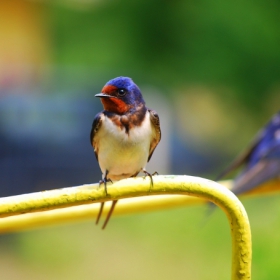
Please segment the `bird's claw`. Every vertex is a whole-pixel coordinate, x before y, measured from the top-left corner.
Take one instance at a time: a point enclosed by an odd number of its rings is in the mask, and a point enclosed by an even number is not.
[[[107,178],[108,172],[107,170],[103,179],[99,181],[99,188],[103,183],[104,185],[104,187],[106,196],[108,196],[107,187],[107,182],[109,182],[113,183],[113,181],[109,178]],[[103,225],[102,229],[106,229],[105,228],[109,220],[112,213],[117,202],[117,200],[114,200],[112,203],[112,204],[111,208]],[[99,221],[102,214],[105,202],[101,202],[101,203],[98,215],[96,221],[96,225],[97,225]]]
[[[142,172],[146,175],[144,175],[144,180],[148,175],[150,177],[151,181],[151,185],[149,191],[151,191],[151,188],[152,190],[154,184],[153,183],[153,177],[151,176],[158,175],[158,172],[157,171],[151,174],[145,170],[143,168]]]
[[[104,186],[106,197],[108,195],[107,188],[107,182],[109,182],[113,183],[111,179],[103,178],[105,179],[103,179],[99,181],[99,188],[103,183],[104,185]]]

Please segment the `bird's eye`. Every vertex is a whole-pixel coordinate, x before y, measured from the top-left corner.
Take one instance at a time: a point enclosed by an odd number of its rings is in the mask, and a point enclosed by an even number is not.
[[[118,89],[118,96],[122,97],[126,95],[127,92],[126,89],[120,88],[122,89]]]

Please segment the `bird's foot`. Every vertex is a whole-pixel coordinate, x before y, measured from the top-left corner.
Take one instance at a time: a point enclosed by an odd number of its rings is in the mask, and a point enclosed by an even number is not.
[[[107,182],[109,182],[113,183],[111,179],[109,178],[107,178],[108,172],[107,170],[103,179],[99,181],[99,188],[103,183],[104,185],[104,187],[106,196],[108,196],[107,187]],[[101,203],[98,215],[96,221],[96,225],[97,225],[99,221],[102,214],[105,202],[101,202]],[[112,205],[111,209],[102,228],[103,230],[106,226],[106,224],[107,224],[112,213],[116,203],[113,205]]]
[[[103,183],[104,185],[104,186],[106,197],[108,195],[107,188],[107,182],[109,182],[113,183],[114,182],[110,179],[107,179],[105,176],[105,178],[99,181],[99,188]]]
[[[151,176],[158,175],[158,172],[155,172],[151,174],[144,169],[142,169],[142,171],[145,175],[144,174],[144,179],[148,176],[149,176],[151,181],[151,185],[149,190],[150,192],[153,187],[153,177]]]

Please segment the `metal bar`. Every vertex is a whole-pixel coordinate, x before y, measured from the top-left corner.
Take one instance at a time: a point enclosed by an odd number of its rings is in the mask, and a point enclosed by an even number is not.
[[[49,205],[49,209],[54,209],[49,211],[29,212],[23,215],[19,214],[0,219],[0,233],[5,233],[23,231],[45,226],[51,226],[66,223],[72,223],[77,221],[93,219],[96,217],[100,206],[99,203],[92,203],[76,206],[70,206],[63,208],[57,208]],[[119,215],[132,214],[144,212],[149,212],[164,209],[187,206],[198,204],[205,203],[203,199],[190,196],[174,195],[154,195],[152,196],[134,197],[120,200],[117,207],[114,212],[114,217]],[[240,195],[247,197],[249,196],[273,194],[280,191],[280,179],[273,179],[249,192]],[[231,180],[218,182],[231,190],[232,181]],[[107,215],[109,207],[105,205],[103,215]],[[20,195],[22,200],[28,199],[29,195]],[[92,186],[93,189],[97,188],[97,184],[87,185],[86,187]],[[5,204],[11,197],[9,198],[4,198]],[[18,196],[11,198],[18,201]],[[34,193],[30,195],[34,200]],[[8,214],[2,213],[3,216]],[[38,192],[35,196],[39,194]]]
[[[0,219],[0,233],[18,232],[21,231],[35,229],[40,227],[58,225],[85,220],[92,220],[96,218],[100,207],[100,203],[93,203],[77,206],[73,206],[46,211],[28,213],[20,215],[16,215]],[[154,195],[152,196],[147,196],[122,199],[118,202],[118,205],[114,211],[113,217],[121,215],[155,211],[178,207],[195,205],[206,201],[199,198],[183,195]],[[111,203],[105,204],[103,211],[103,216],[107,216],[108,211]]]
[[[153,176],[154,184],[151,189],[150,178],[133,178],[120,181],[108,186],[108,197],[105,196],[104,188],[98,188],[96,184],[62,189],[5,198],[0,199],[0,216],[10,216],[28,212],[47,210],[88,203],[105,201],[133,197],[168,194],[172,194],[176,195],[181,194],[193,196],[212,201],[226,213],[230,224],[232,237],[232,279],[251,279],[251,233],[248,218],[245,209],[237,197],[226,188],[212,181],[200,178],[188,176],[171,176]]]

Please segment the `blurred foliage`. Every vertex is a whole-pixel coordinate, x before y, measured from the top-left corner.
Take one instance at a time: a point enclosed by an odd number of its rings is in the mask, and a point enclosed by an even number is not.
[[[279,46],[280,42],[279,24],[280,2],[273,0],[260,0],[252,2],[234,1],[155,1],[144,0],[140,1],[117,0],[113,1],[96,1],[86,9],[75,9],[59,5],[51,5],[49,13],[52,26],[55,62],[59,65],[70,65],[81,66],[90,69],[86,75],[89,81],[98,76],[112,77],[121,75],[137,76],[139,81],[153,84],[164,89],[166,93],[171,94],[174,88],[179,88],[190,83],[225,86],[234,89],[239,99],[247,104],[248,108],[255,111],[262,108],[263,100],[268,98],[275,86],[279,86],[280,60]]]
[[[47,34],[43,45],[52,46],[45,55],[52,60],[46,72],[45,92],[49,95],[75,95],[92,98],[108,79],[121,75],[131,76],[138,85],[154,85],[159,92],[165,94],[171,102],[167,104],[170,110],[166,115],[170,118],[170,132],[163,134],[165,139],[174,136],[170,145],[174,158],[170,160],[172,174],[194,174],[204,168],[208,172],[209,166],[221,170],[226,165],[216,160],[224,153],[235,155],[245,146],[261,126],[279,109],[280,99],[280,16],[280,2],[275,0],[238,1],[202,0],[195,1],[123,0],[100,0],[82,1],[31,1],[40,7],[40,16],[47,20],[42,29],[42,34]],[[0,260],[2,264],[1,275],[3,279],[114,279],[218,279],[230,279],[231,244],[228,224],[221,211],[217,211],[205,226],[200,226],[206,211],[201,206],[190,208],[113,219],[105,232],[90,222],[11,235],[8,241],[2,236]],[[255,280],[280,279],[278,246],[280,242],[278,231],[280,214],[279,196],[247,200],[245,204],[252,225],[253,239],[253,276]],[[86,140],[86,144],[65,140],[62,144],[76,144],[67,150],[68,162],[85,162],[86,154],[91,157],[87,168],[99,171],[88,142],[88,134],[73,129],[73,119],[67,117],[71,132]],[[79,114],[86,131],[90,129],[90,120],[80,112],[89,111],[93,118],[98,109],[87,109],[81,104],[81,111],[74,109],[76,121]],[[37,177],[44,178],[43,173],[52,178],[65,167],[64,163],[56,167],[50,160],[51,174],[46,172],[45,164],[42,173],[35,172]],[[19,132],[18,123],[23,131],[28,131],[21,119],[14,127],[5,121],[11,132]],[[73,170],[64,169],[68,179],[75,183],[77,165]],[[32,55],[42,45],[41,41],[30,48]],[[66,125],[54,114],[57,127]],[[16,171],[13,163],[14,178],[19,178],[22,184],[23,180]],[[61,134],[53,133],[56,137],[69,135],[62,129]],[[85,153],[76,158],[72,152],[77,153],[83,149]],[[45,147],[36,139],[37,131],[32,136],[40,147]],[[8,110],[13,115],[15,109],[12,102]],[[55,153],[64,158],[60,146]],[[5,144],[15,151],[10,139]],[[47,122],[43,120],[41,127],[46,131]],[[22,52],[26,56],[26,50],[16,41]],[[98,103],[89,100],[90,107]],[[18,141],[30,144],[30,141],[22,141],[22,135]],[[41,103],[38,110],[45,109]],[[57,181],[52,187],[58,187]],[[67,105],[63,99],[61,104]],[[48,114],[42,116],[49,119]]]

